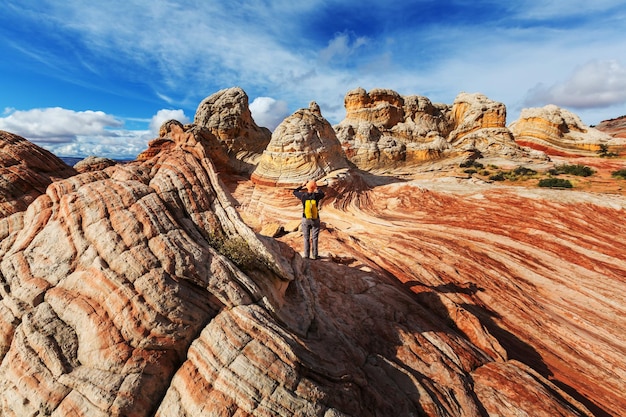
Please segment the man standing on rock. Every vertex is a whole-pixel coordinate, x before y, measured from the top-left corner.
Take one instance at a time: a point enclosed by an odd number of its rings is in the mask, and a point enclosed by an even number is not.
[[[317,259],[318,255],[318,239],[320,230],[319,207],[319,202],[324,198],[325,193],[317,188],[316,181],[312,180],[307,183],[296,188],[292,194],[302,201],[303,208],[302,229],[304,240],[304,257],[312,259]],[[306,187],[306,191],[302,190]]]

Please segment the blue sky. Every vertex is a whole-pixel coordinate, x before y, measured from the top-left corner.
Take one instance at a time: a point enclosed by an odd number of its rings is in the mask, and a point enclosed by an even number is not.
[[[247,91],[256,123],[272,129],[288,115],[316,100],[325,116],[333,125],[345,118],[344,95],[354,88],[389,88],[403,95],[423,95],[435,102],[451,104],[460,92],[479,92],[508,106],[508,124],[516,120],[522,108],[554,104],[575,112],[588,126],[626,113],[626,1],[598,0],[415,0],[391,2],[376,1],[290,0],[221,0],[134,0],[95,2],[80,0],[0,0],[0,129],[16,133],[61,156],[102,156],[132,160],[155,136],[161,123],[171,117],[183,122],[192,121],[199,102],[223,88],[238,86]]]

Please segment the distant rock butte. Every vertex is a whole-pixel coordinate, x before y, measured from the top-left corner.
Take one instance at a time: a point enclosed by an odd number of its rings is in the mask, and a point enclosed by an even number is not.
[[[322,117],[318,104],[313,101],[307,109],[300,109],[283,121],[276,129],[273,134],[270,142],[260,158],[259,163],[252,174],[251,179],[254,183],[259,184],[277,186],[288,186],[299,185],[311,179],[317,180],[337,170],[348,168],[348,164],[334,130],[328,121]]]
[[[453,129],[447,139],[452,148],[456,150],[477,151],[484,155],[493,155],[506,156],[511,158],[520,157],[526,157],[527,153],[520,149],[512,134],[506,126],[506,107],[502,103],[494,101],[481,94],[460,93],[456,98],[452,106],[451,117]]]
[[[523,109],[518,120],[512,123],[510,127],[518,144],[540,150],[552,155],[587,156],[596,154],[601,150],[602,144],[606,146],[608,151],[620,154],[626,152],[626,139],[612,136],[597,129],[586,126],[577,115],[554,105],[548,105],[541,108],[535,108]]]
[[[506,127],[506,108],[502,103],[494,102],[483,95],[462,93],[458,95],[453,105],[433,104],[427,97],[415,96],[404,97],[391,90],[375,89],[368,92],[360,87],[347,93],[344,100],[347,117],[334,128],[348,158],[361,169],[370,170],[385,170],[393,167],[415,164],[448,156],[458,155],[468,151],[512,156],[526,156],[525,152],[517,146],[511,133]]]
[[[0,130],[0,217],[5,217],[10,214],[25,210],[37,197],[45,192],[47,186],[56,180],[67,178],[78,172],[48,151],[36,145],[17,135]]]

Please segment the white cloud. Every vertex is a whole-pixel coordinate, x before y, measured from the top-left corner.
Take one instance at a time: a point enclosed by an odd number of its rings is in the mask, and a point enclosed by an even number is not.
[[[511,7],[516,7],[520,16],[528,18],[540,19],[561,18],[565,16],[585,16],[590,13],[615,8],[623,8],[623,0],[596,0],[592,1],[586,0],[567,0],[566,5],[563,0],[540,0],[515,4],[511,4]]]
[[[601,108],[626,103],[626,68],[616,60],[600,61],[595,60],[587,63],[575,69],[571,76],[566,81],[549,86],[539,84],[529,91],[525,103],[529,105],[539,105],[552,104],[580,109]]]
[[[251,97],[266,93],[292,108],[305,107],[313,99],[320,104],[324,116],[335,124],[344,117],[343,96],[354,87],[394,89],[402,94],[423,94],[435,101],[450,103],[460,91],[481,92],[511,108],[522,104],[524,96],[531,87],[544,83],[539,92],[554,93],[572,67],[593,59],[604,61],[617,58],[626,45],[621,24],[608,24],[605,18],[595,19],[603,12],[612,16],[612,23],[620,22],[612,11],[623,1],[553,0],[503,3],[495,0],[457,0],[448,2],[453,13],[458,5],[470,5],[479,13],[494,9],[494,15],[463,20],[457,25],[459,13],[441,18],[426,12],[415,21],[409,16],[389,15],[394,6],[379,6],[388,12],[383,17],[367,14],[378,7],[376,2],[341,2],[341,10],[355,11],[348,17],[339,15],[332,23],[345,22],[346,27],[331,25],[333,32],[327,33],[322,24],[303,32],[328,16],[319,13],[335,9],[336,0],[250,2],[235,0],[228,2],[195,2],[192,7],[181,2],[139,0],[130,2],[110,1],[93,8],[78,0],[41,0],[42,7],[11,6],[19,17],[45,10],[45,16],[29,22],[50,25],[46,33],[73,42],[84,61],[68,61],[73,55],[62,54],[43,61],[63,69],[92,69],[103,73],[93,83],[98,86],[111,71],[128,83],[144,84],[168,106],[192,108],[205,96],[226,87],[241,86]],[[271,127],[281,121],[280,110],[263,108],[269,104],[260,101],[253,113],[258,125]],[[399,6],[399,10],[419,9],[421,0]],[[122,83],[114,83],[112,88],[122,97],[126,92]],[[159,124],[155,122],[150,127],[155,134]],[[504,5],[508,12],[497,15]],[[72,81],[81,78],[72,72]],[[611,108],[606,117],[615,116]]]
[[[346,32],[336,34],[334,38],[329,41],[328,46],[319,53],[320,60],[325,64],[330,63],[334,59],[346,60],[351,55],[357,51],[359,47],[367,44],[368,40],[366,37],[355,37]]]
[[[0,129],[14,133],[37,142],[60,143],[71,142],[79,135],[88,135],[115,136],[113,132],[107,131],[107,127],[121,127],[124,123],[116,118],[101,111],[76,111],[56,107],[52,108],[34,109],[24,111],[13,110],[5,117],[0,118]]]
[[[289,114],[288,106],[285,101],[281,101],[268,97],[256,97],[249,107],[253,117],[257,125],[269,128],[272,132]]]
[[[120,130],[111,132],[115,136],[100,136],[96,135],[88,136],[77,136],[72,142],[56,144],[46,144],[41,146],[58,156],[77,157],[85,157],[90,155],[120,160],[134,160],[138,154],[147,148],[147,142],[154,138],[148,130]]]
[[[178,121],[183,124],[187,124],[191,120],[187,117],[182,109],[173,110],[165,109],[161,109],[153,116],[150,122],[150,131],[154,136],[158,136],[159,130],[163,123],[173,119]]]
[[[5,117],[0,117],[0,130],[5,130],[23,137],[59,156],[82,157],[91,155],[107,157],[114,159],[134,159],[136,155],[147,148],[147,142],[154,137],[148,130],[123,130],[124,121],[100,111],[77,111],[56,107],[20,111],[12,109],[5,109]],[[179,115],[179,111],[174,110],[172,114]],[[165,112],[160,115],[164,117],[169,113]]]

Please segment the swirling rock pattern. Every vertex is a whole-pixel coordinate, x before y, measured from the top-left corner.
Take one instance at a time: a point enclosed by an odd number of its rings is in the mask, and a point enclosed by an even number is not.
[[[529,415],[622,415],[626,410],[626,403],[621,393],[625,391],[624,340],[625,289],[626,263],[622,256],[626,251],[626,236],[622,220],[626,202],[623,196],[497,186],[462,180],[443,179],[430,181],[423,180],[379,186],[354,196],[341,184],[332,185],[339,193],[322,205],[321,217],[326,226],[320,237],[320,249],[325,259],[348,266],[341,272],[334,272],[324,263],[314,263],[322,284],[333,289],[319,298],[333,304],[331,317],[344,317],[358,310],[346,300],[346,294],[363,294],[352,286],[359,282],[356,275],[365,269],[387,274],[415,293],[413,312],[421,306],[448,323],[482,352],[487,353],[493,359],[470,367],[474,390],[481,406],[491,415],[506,415],[525,412]],[[359,344],[374,338],[392,340],[388,332],[411,323],[420,323],[421,331],[409,331],[410,338],[430,335],[425,323],[433,320],[399,315],[398,322],[364,330],[356,325],[357,318],[348,321],[360,335]],[[436,356],[426,352],[427,342],[401,338],[394,351],[411,376],[424,376],[432,383],[437,377],[400,354],[408,348],[436,368]],[[297,201],[286,211],[287,205],[277,193],[248,208],[259,216],[289,219],[298,215]],[[280,239],[301,250],[301,234],[288,234]],[[429,339],[439,349],[457,344],[448,340],[440,344]],[[472,415],[466,410],[448,411],[452,415]],[[424,404],[428,415],[438,415]],[[441,329],[436,334],[452,334]]]
[[[170,383],[170,379],[186,356],[188,347],[206,324],[222,310],[256,302],[271,311],[270,303],[276,303],[274,289],[294,278],[289,265],[278,262],[264,244],[243,224],[223,189],[201,142],[183,142],[147,161],[74,176],[54,183],[22,213],[17,213],[2,220],[2,248],[0,252],[1,316],[0,414],[5,415],[103,415],[145,416],[154,413]],[[256,252],[263,278],[259,286],[216,249],[218,242],[236,238],[249,250]]]

